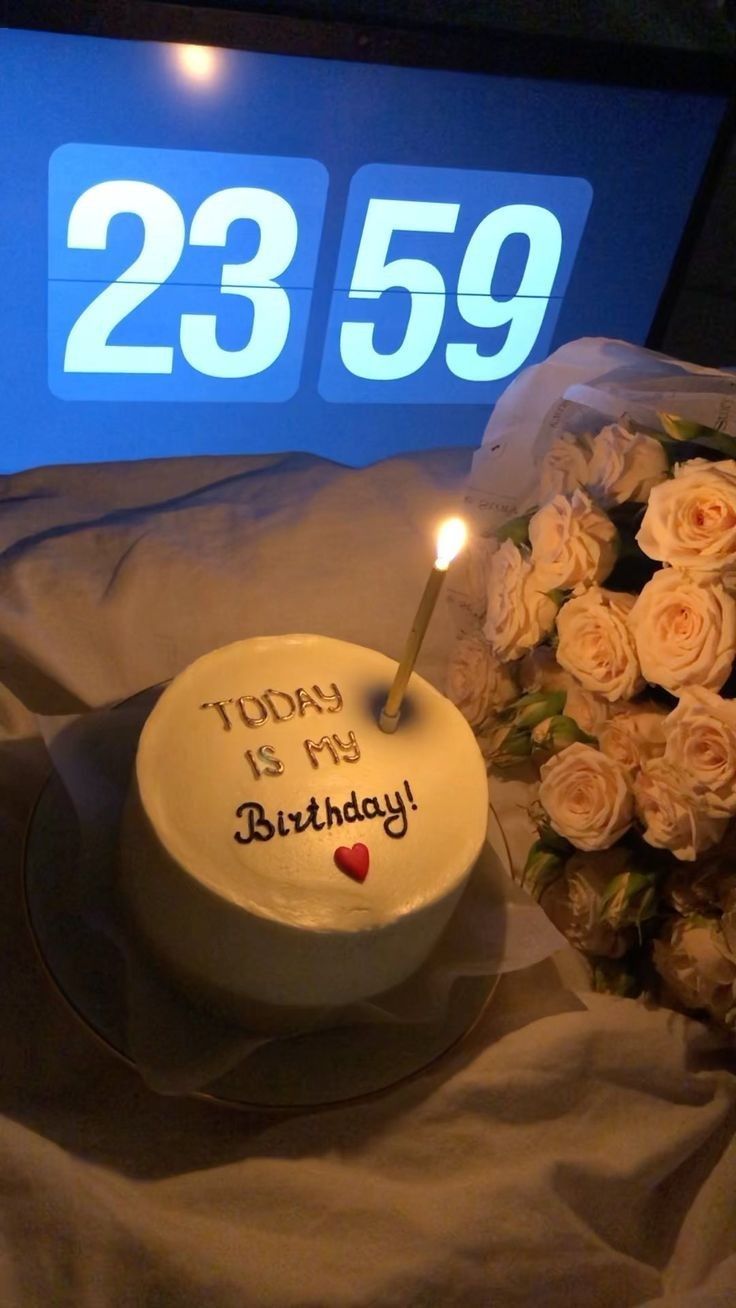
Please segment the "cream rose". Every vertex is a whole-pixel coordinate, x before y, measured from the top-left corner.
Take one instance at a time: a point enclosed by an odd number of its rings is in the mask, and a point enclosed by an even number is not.
[[[730,571],[736,564],[736,460],[724,460],[717,462],[695,459],[676,466],[674,478],[653,487],[637,538],[640,548],[649,558],[697,573]]]
[[[529,542],[539,585],[543,590],[570,589],[578,585],[600,583],[609,575],[616,561],[618,549],[618,534],[610,518],[582,491],[576,489],[569,496],[556,495],[539,509],[532,517],[529,524]]]
[[[610,707],[603,698],[584,689],[572,675],[558,664],[554,652],[547,646],[540,646],[526,654],[520,665],[519,672],[520,685],[524,691],[542,691],[564,690],[566,695],[564,713],[573,719],[584,732],[596,736],[610,714]]]
[[[678,769],[690,794],[696,797],[703,810],[713,816],[733,816],[736,812],[736,701],[724,699],[711,690],[701,687],[684,687],[677,706],[668,717],[665,758]]]
[[[718,581],[692,577],[673,567],[657,571],[641,592],[629,616],[629,625],[633,633],[642,673],[646,680],[677,694],[688,684],[718,690],[728,678],[736,652],[736,602]]]
[[[644,840],[655,847],[670,850],[679,860],[692,861],[702,851],[714,845],[723,837],[728,820],[709,816],[696,799],[689,794],[680,769],[674,767],[663,758],[656,758],[647,762],[634,781],[634,793],[637,812],[644,827]]]
[[[598,955],[616,958],[624,954],[633,942],[636,932],[624,914],[621,921],[611,921],[603,906],[604,898],[613,879],[625,875],[630,856],[628,850],[617,847],[605,851],[573,854],[566,862],[564,872],[540,892],[539,901],[547,916],[575,948]]]
[[[630,775],[636,773],[649,759],[662,756],[665,750],[665,723],[668,718],[666,710],[654,705],[627,704],[612,715],[599,731],[598,740],[601,751],[614,760]]]
[[[703,854],[693,863],[678,866],[667,878],[664,889],[666,897],[674,909],[683,917],[696,913],[724,913],[736,904],[736,824],[730,822],[722,839]]]
[[[504,707],[518,695],[518,689],[509,668],[493,655],[485,641],[479,637],[467,637],[458,639],[453,650],[447,673],[447,694],[473,727],[479,727],[495,712]]]
[[[690,918],[673,918],[658,939],[654,940],[653,955],[654,965],[676,1001],[687,1009],[707,1011],[712,1018],[733,1030],[736,1025],[736,952],[719,920],[697,916]]]
[[[557,661],[578,680],[584,688],[598,694],[610,702],[631,698],[643,688],[644,682],[629,621],[634,599],[628,594],[607,591],[593,587],[565,603],[557,616],[558,645]]]
[[[558,494],[566,494],[584,486],[588,475],[588,463],[590,455],[590,437],[579,438],[570,433],[564,433],[554,440],[542,459],[540,467],[540,498],[542,502]]]
[[[558,665],[553,649],[546,645],[541,645],[526,653],[519,665],[519,679],[522,690],[532,692],[563,689],[571,679],[568,673]]]
[[[494,653],[503,660],[517,659],[547,636],[553,627],[557,606],[538,583],[536,573],[531,561],[509,540],[502,543],[489,562],[487,604],[484,633]]]
[[[615,844],[630,826],[633,816],[633,800],[624,771],[613,761],[592,746],[576,743],[547,761],[540,770],[539,801],[545,811],[554,830],[584,851],[606,849]]]
[[[668,461],[660,442],[642,433],[628,431],[625,427],[615,423],[602,429],[592,441],[592,451],[584,484],[591,495],[601,503],[611,506],[629,501],[646,502],[653,487],[667,478]]]
[[[461,617],[466,613],[471,619],[471,623],[460,624],[476,626],[482,622],[486,613],[488,582],[488,574],[491,558],[498,548],[498,542],[495,537],[489,538],[471,536],[464,547],[450,565],[448,573],[448,585],[453,599]]]
[[[602,697],[584,689],[576,682],[574,678],[570,677],[570,683],[566,693],[565,713],[572,718],[584,732],[597,737],[607,720],[610,709],[608,704]]]

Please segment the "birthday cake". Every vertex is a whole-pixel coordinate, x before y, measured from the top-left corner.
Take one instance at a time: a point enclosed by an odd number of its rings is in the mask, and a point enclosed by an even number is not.
[[[485,766],[469,726],[453,705],[418,675],[412,676],[397,732],[387,735],[377,722],[397,665],[376,651],[313,634],[246,639],[206,654],[177,676],[162,694],[142,730],[122,832],[121,891],[136,928],[165,970],[196,998],[252,1025],[279,1016],[314,1015],[380,994],[405,980],[424,963],[448,922],[485,840],[488,798]]]

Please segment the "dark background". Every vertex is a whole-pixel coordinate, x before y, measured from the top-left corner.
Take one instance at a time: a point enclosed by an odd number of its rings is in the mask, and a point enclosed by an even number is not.
[[[469,29],[481,41],[493,42],[499,33],[521,31],[549,37],[591,40],[610,50],[610,61],[625,59],[626,46],[641,45],[679,51],[685,60],[692,51],[707,51],[736,57],[736,0],[587,0],[454,0],[316,0],[292,0],[288,3],[263,0],[197,0],[187,8],[219,8],[336,22],[427,29],[438,42],[447,29]],[[736,142],[732,141],[729,153],[720,166],[716,187],[700,234],[688,258],[684,283],[672,308],[664,342],[666,352],[703,364],[736,366]]]

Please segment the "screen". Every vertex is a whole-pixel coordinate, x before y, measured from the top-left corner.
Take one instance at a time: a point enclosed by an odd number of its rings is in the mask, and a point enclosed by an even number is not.
[[[603,335],[644,342],[725,108],[723,97],[136,41],[0,29],[0,149],[2,332],[0,339],[0,471],[46,464],[196,454],[304,450],[357,466],[402,451],[479,443],[492,405],[517,373],[575,336]]]

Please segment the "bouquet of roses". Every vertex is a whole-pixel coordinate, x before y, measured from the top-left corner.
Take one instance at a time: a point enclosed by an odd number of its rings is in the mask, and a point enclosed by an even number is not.
[[[465,595],[476,624],[456,642],[448,677],[448,693],[470,721],[491,769],[522,769],[533,785],[530,809],[538,834],[519,877],[567,939],[590,958],[596,984],[626,994],[653,992],[672,1005],[705,1014],[736,1031],[736,462],[736,439],[662,413],[662,431],[636,429],[625,417],[594,434],[558,436],[542,460],[534,505],[490,536],[473,540],[462,564]]]

